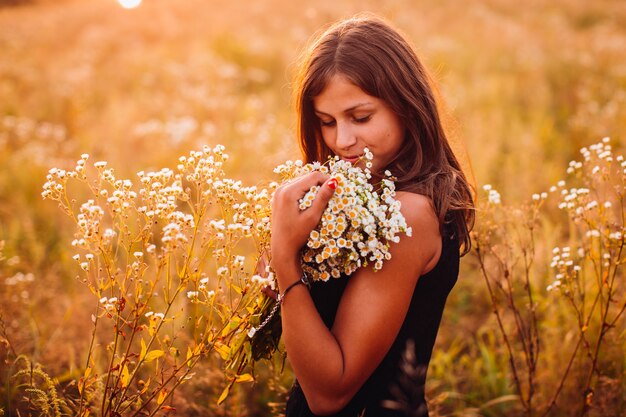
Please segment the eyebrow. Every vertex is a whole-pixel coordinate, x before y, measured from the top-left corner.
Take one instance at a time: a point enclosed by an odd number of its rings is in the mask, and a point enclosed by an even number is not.
[[[374,103],[368,102],[362,102],[364,103],[359,103],[351,107],[344,110],[343,109],[343,113],[348,113],[355,110],[360,107],[373,104]],[[314,108],[314,113],[319,114],[327,116],[332,117],[331,115]]]

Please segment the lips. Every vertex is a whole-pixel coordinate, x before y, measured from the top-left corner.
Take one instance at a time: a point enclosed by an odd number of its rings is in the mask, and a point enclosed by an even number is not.
[[[361,157],[360,155],[351,155],[349,156],[342,156],[341,159],[345,161],[349,162],[353,164],[357,162]]]

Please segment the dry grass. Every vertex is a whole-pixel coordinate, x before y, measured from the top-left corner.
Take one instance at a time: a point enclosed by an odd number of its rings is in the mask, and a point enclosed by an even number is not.
[[[137,10],[123,10],[112,0],[29,3],[0,9],[0,240],[6,242],[0,259],[0,312],[4,329],[0,335],[0,381],[7,382],[15,355],[26,354],[66,386],[83,365],[92,299],[76,279],[77,271],[68,246],[73,230],[57,208],[40,200],[41,185],[50,166],[69,167],[83,151],[116,167],[120,177],[132,177],[136,171],[175,165],[174,158],[204,144],[224,143],[232,157],[231,172],[249,184],[272,180],[271,168],[299,152],[293,140],[294,118],[290,102],[290,78],[298,52],[316,30],[337,19],[366,9],[388,17],[406,33],[433,74],[452,119],[455,143],[465,161],[471,160],[477,184],[493,183],[507,201],[520,201],[558,181],[580,147],[611,135],[614,148],[623,149],[626,126],[626,3],[614,0],[587,2],[572,0],[514,2],[506,0],[484,0],[475,2],[387,0],[303,1],[272,0],[267,2],[146,0]],[[483,283],[469,257],[458,285],[451,296],[431,368],[430,394],[438,414],[499,415],[517,410],[508,401],[478,410],[480,406],[514,392]],[[220,392],[214,370],[203,369],[181,408],[180,415],[237,415],[267,413],[266,401],[280,401],[291,376],[271,376],[279,381],[273,391],[260,386],[251,395],[243,391],[234,403],[221,408],[203,399],[203,393]],[[597,415],[621,415],[625,406],[623,335],[608,349]],[[556,213],[544,225],[536,249],[546,255],[566,232]],[[566,341],[573,337],[563,314],[545,323]],[[547,357],[560,366],[560,346],[543,346]],[[549,368],[537,375],[546,386],[555,383]],[[3,384],[0,410],[12,393]],[[31,272],[33,280],[14,278]]]

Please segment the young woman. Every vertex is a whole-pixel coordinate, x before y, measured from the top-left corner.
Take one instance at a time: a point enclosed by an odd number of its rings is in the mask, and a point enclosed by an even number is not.
[[[402,375],[400,367],[403,351],[409,346],[414,346],[417,363],[425,369],[428,365],[447,296],[457,279],[460,255],[470,249],[469,231],[473,223],[473,205],[471,189],[450,147],[442,127],[426,71],[405,39],[387,23],[373,16],[359,16],[334,24],[312,44],[302,64],[296,86],[296,102],[299,120],[298,136],[306,162],[325,161],[331,154],[356,164],[367,146],[374,156],[372,173],[380,173],[389,170],[397,177],[397,198],[402,204],[401,210],[413,232],[412,237],[402,235],[399,243],[391,243],[391,257],[377,273],[365,266],[349,277],[314,283],[311,288],[301,284],[300,250],[305,244],[310,232],[317,224],[336,187],[335,180],[319,172],[311,173],[278,188],[273,200],[271,253],[273,266],[281,290],[291,287],[281,307],[284,344],[297,379],[287,404],[287,416],[335,415],[340,416],[394,416],[406,413],[385,408],[383,400],[394,400],[393,389]],[[322,186],[312,206],[302,212],[297,202],[313,184]],[[419,410],[411,410],[412,415],[427,415],[425,399],[421,393],[417,399]],[[425,370],[417,384],[425,384]]]

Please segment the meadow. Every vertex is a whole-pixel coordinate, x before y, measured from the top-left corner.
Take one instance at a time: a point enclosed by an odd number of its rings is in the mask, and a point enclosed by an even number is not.
[[[106,160],[117,178],[137,179],[137,172],[177,167],[180,156],[222,143],[231,157],[224,163],[229,175],[252,187],[277,180],[272,168],[286,160],[298,158],[290,85],[299,52],[314,33],[335,20],[366,10],[385,16],[406,34],[437,82],[447,126],[456,151],[477,189],[478,208],[473,251],[463,259],[461,276],[448,301],[430,367],[427,391],[432,416],[623,416],[626,412],[626,279],[623,268],[625,172],[623,158],[626,130],[626,3],[618,0],[532,0],[522,3],[509,0],[445,1],[380,0],[302,1],[146,0],[138,9],[124,10],[114,0],[0,2],[0,373],[0,415],[102,415],[98,406],[87,412],[80,406],[89,373],[94,311],[101,308],[75,257],[76,222],[41,194],[51,167],[72,171],[83,154],[90,154],[89,163]],[[280,360],[258,367],[256,381],[239,383],[220,406],[217,401],[227,384],[216,352],[193,352],[194,374],[151,409],[154,415],[278,416],[294,376]],[[69,206],[77,208],[90,197],[88,187],[75,186]],[[101,328],[95,343],[106,352],[111,328]],[[184,329],[187,338],[171,333],[176,340],[196,340]],[[102,381],[94,380],[91,389],[96,394]],[[171,349],[178,345],[159,339]]]

